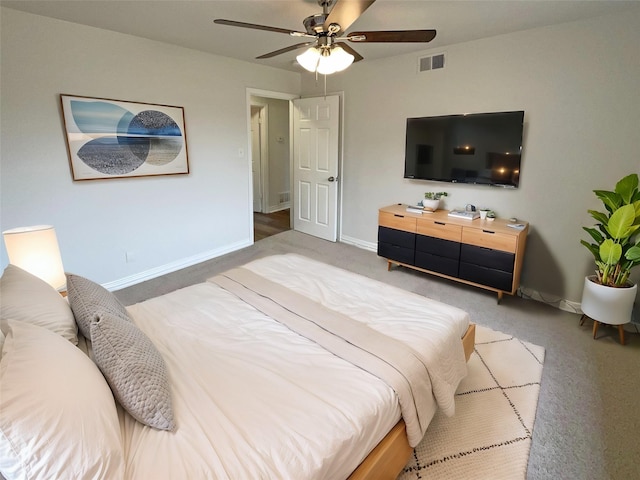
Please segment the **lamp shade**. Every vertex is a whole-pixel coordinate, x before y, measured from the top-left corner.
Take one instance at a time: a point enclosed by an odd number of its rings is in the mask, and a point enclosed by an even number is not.
[[[42,279],[58,290],[65,289],[66,279],[54,227],[47,225],[37,225],[39,226],[22,227],[4,231],[3,236],[10,263]]]

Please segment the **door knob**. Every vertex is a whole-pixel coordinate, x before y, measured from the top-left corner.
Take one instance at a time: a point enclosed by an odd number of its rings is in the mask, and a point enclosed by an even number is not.
[[[333,176],[330,176],[328,179],[329,182],[333,182],[337,180],[338,179]]]

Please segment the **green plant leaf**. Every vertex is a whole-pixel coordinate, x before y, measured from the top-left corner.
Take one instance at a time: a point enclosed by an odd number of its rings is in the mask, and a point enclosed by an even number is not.
[[[600,244],[605,238],[600,232],[600,231],[594,228],[588,227],[583,227],[584,230],[594,239],[596,243]]]
[[[635,218],[635,209],[633,205],[624,205],[612,213],[607,226],[607,230],[613,239],[620,240],[630,237],[636,229],[632,228]]]
[[[605,225],[608,223],[608,218],[610,217],[604,213],[598,211],[592,210],[588,210],[588,212],[597,222],[602,224]]]
[[[635,264],[640,264],[640,244],[638,244],[628,249],[625,255],[625,259],[629,260]]]
[[[596,195],[603,203],[609,212],[611,213],[618,209],[623,203],[621,195],[615,192],[600,190],[593,190]]]
[[[611,239],[606,239],[600,246],[599,252],[601,261],[607,265],[615,265],[619,261],[622,256],[622,246]]]
[[[580,243],[586,247],[592,254],[597,262],[598,261],[600,260],[599,248],[598,245],[594,244],[590,244],[584,240],[581,240]]]
[[[621,197],[625,204],[628,204],[632,203],[634,194],[636,193],[638,187],[639,179],[637,174],[630,174],[619,181],[616,185],[615,192]]]

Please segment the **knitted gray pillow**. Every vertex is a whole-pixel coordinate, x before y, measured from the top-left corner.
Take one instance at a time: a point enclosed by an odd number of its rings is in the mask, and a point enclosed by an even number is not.
[[[152,342],[136,325],[115,315],[100,312],[92,322],[90,328],[94,360],[105,377],[120,404],[137,420],[146,425],[159,429],[173,431],[175,427],[168,374],[164,360]]]
[[[66,273],[67,283],[68,300],[77,324],[80,331],[87,339],[91,340],[90,334],[91,324],[98,312],[105,312],[119,317],[130,322],[131,320],[126,309],[113,294],[99,284],[78,275]]]

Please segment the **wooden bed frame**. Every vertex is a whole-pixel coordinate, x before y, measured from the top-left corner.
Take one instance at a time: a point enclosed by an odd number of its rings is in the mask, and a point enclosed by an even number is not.
[[[348,478],[348,480],[395,480],[404,467],[407,463],[413,451],[408,442],[404,421],[400,420],[373,450],[369,454]],[[474,350],[475,342],[475,324],[470,324],[462,339],[463,346],[467,362]]]

